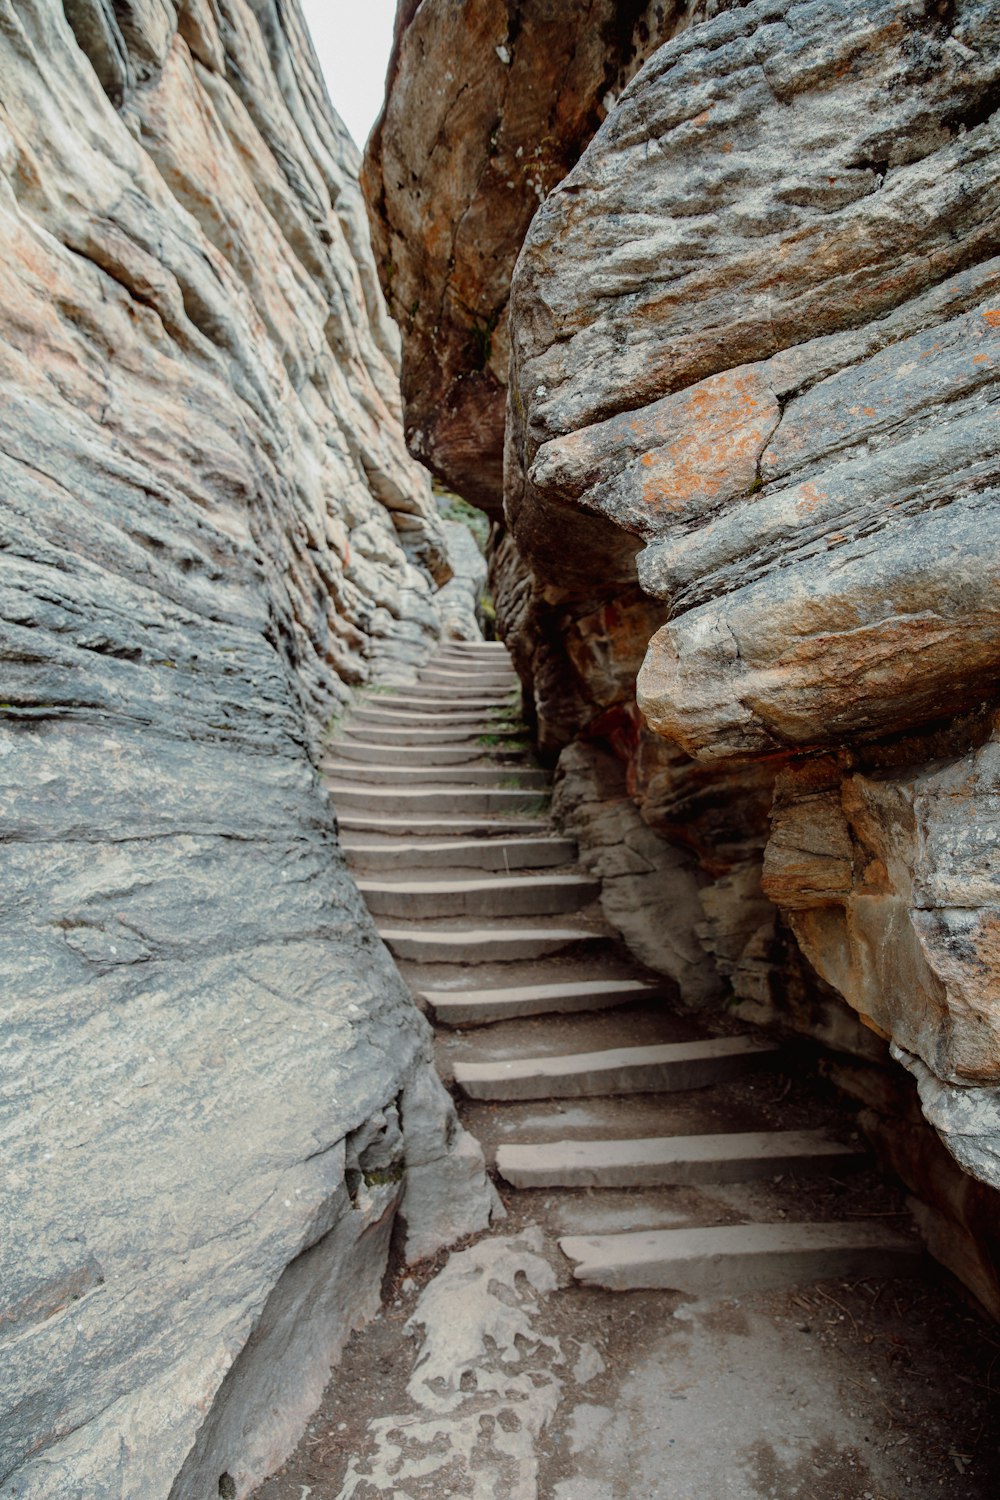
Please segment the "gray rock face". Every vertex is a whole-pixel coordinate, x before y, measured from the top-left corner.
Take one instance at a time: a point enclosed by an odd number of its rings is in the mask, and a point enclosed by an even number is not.
[[[106,5],[0,2],[0,378],[3,402],[0,597],[0,783],[5,901],[0,930],[4,993],[2,1133],[5,1201],[0,1223],[0,1494],[11,1497],[214,1495],[225,1472],[243,1496],[291,1447],[347,1333],[374,1306],[395,1208],[405,1196],[414,1254],[485,1223],[491,1205],[482,1169],[429,1070],[428,1034],[374,931],[337,851],[335,815],[311,764],[324,721],[357,683],[410,670],[440,633],[434,592],[450,571],[427,480],[403,449],[393,330],[381,305],[356,181],[357,155],[328,104],[295,3]],[[449,1194],[447,1218],[434,1219],[431,1194]]]
[[[506,509],[518,547],[551,594],[570,526],[579,538],[568,587],[579,597],[602,577],[620,592],[632,577],[665,608],[637,680],[637,702],[652,729],[723,778],[755,764],[780,774],[763,868],[743,888],[750,903],[769,896],[783,912],[810,966],[876,1030],[938,1081],[930,1117],[965,1166],[1000,1184],[986,1126],[994,1106],[971,1106],[972,1092],[997,1080],[997,898],[988,850],[996,843],[992,719],[1000,654],[1000,583],[994,542],[1000,485],[996,438],[1000,178],[996,172],[1000,13],[986,0],[900,7],[885,0],[760,0],[720,11],[661,48],[631,83],[577,165],[536,214],[519,261],[511,296],[512,357]],[[737,984],[737,994],[766,1011],[774,1005]]]
[[[471,531],[461,522],[445,520],[443,524],[453,576],[438,592],[435,603],[444,639],[474,640],[482,637],[478,614],[481,599],[487,583],[487,563]]]

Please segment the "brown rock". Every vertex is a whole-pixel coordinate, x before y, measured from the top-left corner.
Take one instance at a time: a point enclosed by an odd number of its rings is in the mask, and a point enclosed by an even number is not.
[[[500,511],[508,356],[507,304],[511,273],[525,233],[541,201],[566,174],[607,113],[608,104],[658,43],[675,30],[685,9],[680,3],[626,5],[604,0],[579,13],[554,0],[529,0],[513,9],[499,0],[466,0],[459,10],[445,0],[401,1],[384,111],[367,146],[363,179],[382,287],[405,336],[402,381],[409,448],[450,487],[488,510]]]

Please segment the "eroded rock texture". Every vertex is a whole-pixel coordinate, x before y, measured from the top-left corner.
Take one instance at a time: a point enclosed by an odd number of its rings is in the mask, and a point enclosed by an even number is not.
[[[391,309],[405,331],[402,378],[407,437],[412,451],[453,489],[497,514],[502,504],[503,441],[509,348],[507,303],[514,260],[538,205],[574,164],[626,81],[660,42],[682,24],[689,8],[682,0],[598,0],[570,11],[561,0],[468,0],[458,8],[448,0],[400,0],[385,108],[367,148],[364,175],[379,273]]]
[[[992,1085],[997,1077],[995,821],[988,720],[1000,656],[996,431],[1000,185],[996,168],[1000,11],[981,0],[951,6],[757,2],[697,26],[662,49],[635,79],[577,167],[538,211],[522,254],[512,296],[514,340],[508,509],[517,544],[546,578],[572,513],[632,543],[644,592],[663,601],[667,619],[652,638],[639,679],[638,701],[651,728],[705,764],[792,763],[778,791],[763,888],[787,913],[809,963],[860,1012],[947,1086]],[[799,756],[830,747],[838,753],[825,772]],[[604,565],[596,547],[575,560],[581,576]],[[989,1156],[965,1149],[966,1164],[991,1173]]]
[[[934,1137],[913,1127],[914,1087],[889,1054],[914,1075],[924,1114],[965,1170],[999,1185],[996,713],[1000,626],[996,533],[1000,248],[1000,10],[994,0],[723,0],[661,15],[660,46],[625,87],[580,159],[533,214],[505,305],[510,352],[504,501],[509,532],[492,559],[498,619],[526,685],[541,747],[560,764],[559,805],[604,876],[607,911],[646,959],[675,977],[688,1001],[708,1004],[723,985],[748,1017],[816,1036],[902,1088],[883,1093],[880,1137],[910,1183],[989,1266],[985,1207],[949,1182]],[[406,274],[430,287],[441,236],[422,232],[413,188],[400,170],[391,187],[403,206],[374,205],[376,221],[406,241]],[[455,178],[428,152],[420,189],[450,214]],[[386,121],[429,62],[407,51],[404,31]],[[1000,1308],[997,1278],[956,1257],[981,1298]],[[464,464],[465,442],[436,427],[437,465]],[[430,349],[417,314],[404,331],[404,364]],[[548,81],[550,111],[563,96],[558,75]],[[692,914],[705,968],[688,948]],[[512,239],[524,218],[508,212]]]
[[[402,1202],[414,1254],[485,1222],[489,1205],[482,1167],[428,1068],[428,1035],[374,931],[337,851],[335,818],[309,758],[326,719],[355,683],[407,672],[439,635],[434,589],[451,571],[426,479],[406,455],[399,416],[395,335],[380,300],[356,179],[357,154],[330,109],[294,2],[234,0],[106,4],[98,0],[0,2],[0,466],[2,485],[0,804],[3,822],[3,1212],[0,1218],[0,1494],[12,1497],[207,1496],[228,1472],[240,1496],[294,1444],[345,1335],[375,1304],[394,1214]]]

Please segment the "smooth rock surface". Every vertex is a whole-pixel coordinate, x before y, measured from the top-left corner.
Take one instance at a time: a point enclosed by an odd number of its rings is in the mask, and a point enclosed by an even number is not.
[[[433,596],[451,569],[426,478],[404,451],[396,379],[397,339],[380,300],[356,178],[358,156],[328,102],[296,3],[119,5],[0,3],[0,377],[3,388],[0,769],[5,904],[0,929],[4,995],[2,1134],[5,1198],[0,1224],[0,1493],[10,1498],[213,1495],[226,1471],[242,1496],[293,1446],[348,1331],[374,1307],[400,1193],[417,1255],[486,1222],[491,1201],[479,1159],[429,1070],[428,1038],[340,860],[333,812],[310,759],[325,721],[362,681],[411,676],[440,633]]]

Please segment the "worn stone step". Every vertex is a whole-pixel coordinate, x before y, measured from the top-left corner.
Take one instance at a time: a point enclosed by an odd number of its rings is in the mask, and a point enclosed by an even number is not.
[[[858,1148],[842,1145],[819,1131],[768,1131],[743,1133],[677,1136],[624,1140],[558,1140],[541,1144],[509,1143],[498,1148],[496,1162],[500,1174],[515,1187],[622,1187],[744,1181],[776,1175],[804,1175],[865,1160]]]
[[[448,837],[464,840],[476,839],[484,841],[511,836],[541,836],[549,827],[546,818],[497,814],[438,816],[417,811],[391,815],[383,808],[372,810],[364,803],[360,809],[348,808],[338,813],[338,823],[341,831],[355,831],[395,840],[411,836],[434,841]]]
[[[342,847],[351,860],[373,871],[394,871],[399,873],[427,868],[502,870],[506,872],[574,863],[577,845],[570,839],[537,837],[519,838],[496,837],[488,840],[455,839],[438,842],[427,841],[380,843],[357,838],[342,839]]]
[[[431,712],[427,703],[385,697],[374,700],[364,700],[351,708],[351,723],[371,716],[403,729],[413,723],[426,728],[449,728],[463,724],[485,725],[500,721],[505,722],[514,716],[506,703],[498,704],[492,700],[480,703],[451,699]],[[491,732],[484,727],[480,732]]]
[[[332,749],[337,759],[355,761],[365,764],[380,764],[391,758],[392,764],[404,768],[423,766],[435,767],[481,765],[502,775],[508,766],[512,771],[519,769],[526,753],[522,750],[503,750],[496,747],[485,747],[472,738],[462,743],[413,745],[386,743],[380,735],[378,743],[370,740],[341,738]]]
[[[493,753],[506,754],[517,753],[517,747],[527,747],[527,736],[523,730],[502,727],[498,729],[483,726],[480,720],[461,719],[455,726],[428,727],[426,715],[418,715],[413,725],[383,718],[373,727],[370,721],[352,721],[344,726],[343,733],[336,742],[339,746],[349,740],[370,742],[374,739],[388,747],[433,749],[439,747],[446,749],[472,749],[485,754]]]
[[[416,712],[388,709],[359,709],[354,712],[345,732],[357,735],[362,738],[381,737],[382,733],[395,730],[402,734],[409,734],[414,731],[429,731],[435,727],[440,734],[450,735],[457,739],[474,739],[494,733],[493,722],[487,717],[478,714],[434,715],[432,719],[426,712]],[[523,731],[513,731],[516,737],[524,738]]]
[[[830,1277],[844,1278],[910,1274],[918,1267],[923,1254],[917,1241],[876,1220],[858,1220],[847,1223],[783,1222],[640,1231],[620,1234],[564,1237],[558,1244],[573,1266],[573,1275],[579,1282],[612,1290],[670,1289],[694,1296],[736,1295]]]
[[[432,766],[414,765],[393,761],[377,763],[326,757],[319,764],[323,773],[341,784],[363,783],[375,787],[397,787],[408,790],[425,786],[445,786],[463,790],[469,787],[481,787],[500,790],[547,789],[550,785],[549,773],[536,767],[498,764],[481,766],[459,765]]]
[[[485,1024],[518,1017],[560,1013],[577,1013],[607,1009],[644,1000],[654,1001],[663,998],[663,991],[659,986],[634,979],[610,979],[462,991],[423,990],[420,997],[427,1005],[438,1023],[447,1026]]]
[[[520,686],[519,680],[513,670],[462,663],[437,664],[423,668],[417,676],[421,684],[435,684],[449,688],[453,686],[466,688],[471,684],[492,689],[513,690]]]
[[[747,1071],[777,1053],[776,1045],[741,1036],[637,1047],[624,1047],[597,1052],[455,1064],[455,1081],[470,1098],[500,1100],[531,1099],[678,1090],[700,1088]]]
[[[399,689],[390,698],[387,694],[383,701],[415,707],[441,708],[447,710],[475,706],[496,711],[520,706],[512,702],[512,691],[479,685],[469,681],[464,687],[444,687],[440,685],[415,683]]]
[[[577,911],[597,898],[600,892],[600,883],[583,874],[562,874],[495,878],[470,876],[441,879],[414,878],[390,881],[359,879],[357,883],[373,916],[397,917],[414,921],[463,916],[496,918],[510,916],[552,916]]]
[[[449,658],[464,659],[482,656],[484,659],[510,661],[510,655],[505,645],[499,641],[452,641],[442,645],[431,660],[437,661]]]
[[[518,927],[505,923],[501,925],[448,929],[416,925],[405,928],[378,925],[379,934],[396,958],[427,963],[488,963],[540,958],[559,952],[599,946],[607,941],[605,935],[582,928],[548,926]]]
[[[548,805],[548,796],[544,791],[510,788],[416,788],[402,784],[387,786],[353,785],[327,776],[324,783],[338,807],[355,809],[365,808],[371,813],[393,814],[446,812],[453,815],[493,813],[542,812]]]

